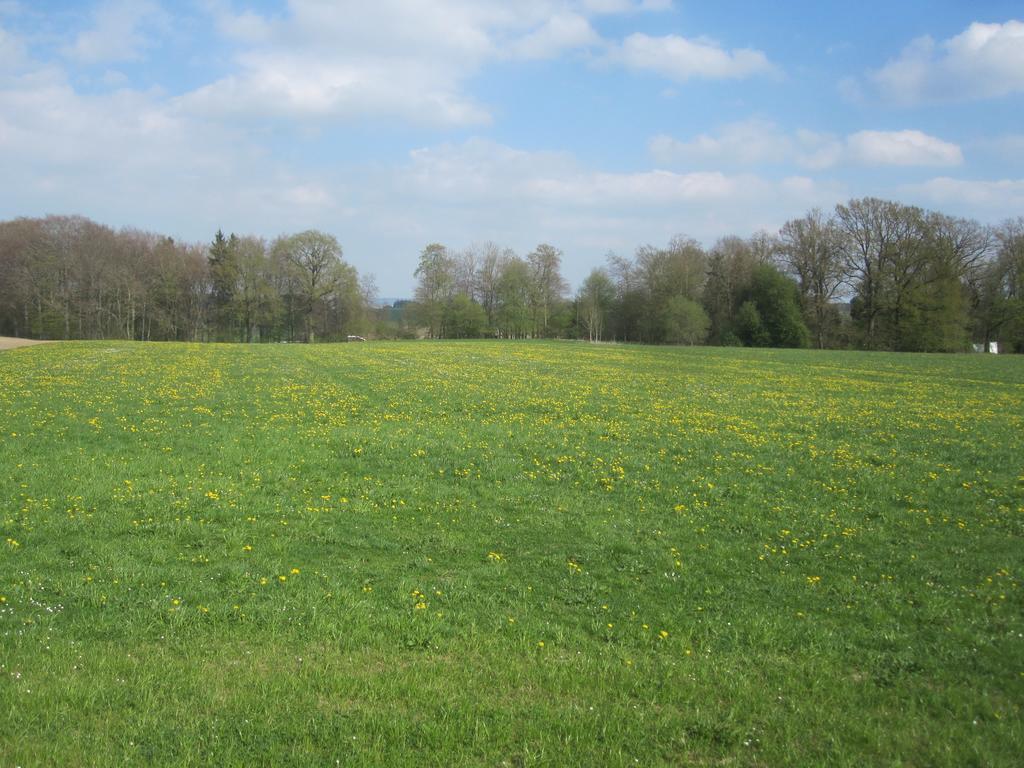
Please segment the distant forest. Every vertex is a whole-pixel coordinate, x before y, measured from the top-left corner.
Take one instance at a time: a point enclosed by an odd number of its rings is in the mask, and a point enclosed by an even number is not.
[[[568,338],[633,342],[953,352],[997,341],[1002,352],[1024,352],[1024,216],[995,227],[890,201],[864,198],[788,221],[777,234],[760,233],[750,238],[724,237],[708,250],[690,238],[677,235],[665,247],[641,246],[631,258],[611,253],[572,294],[561,272],[561,250],[543,243],[524,257],[490,242],[457,251],[433,242],[419,256],[414,299],[383,308],[375,306],[375,286],[342,259],[342,248],[332,236],[314,230],[267,240],[217,233],[208,245],[183,244],[166,237],[129,229],[116,231],[78,216],[0,221],[0,334],[51,339],[124,339],[252,342],[341,340],[354,335],[381,338]]]

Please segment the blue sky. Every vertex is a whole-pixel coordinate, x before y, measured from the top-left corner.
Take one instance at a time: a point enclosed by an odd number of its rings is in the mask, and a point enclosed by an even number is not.
[[[102,0],[95,2],[0,0],[0,218],[76,212],[113,226],[133,226],[203,243],[218,229],[268,237],[315,227],[335,234],[355,267],[374,274],[382,296],[410,295],[418,252],[430,241],[460,249],[489,239],[524,254],[543,241],[563,249],[563,272],[575,286],[610,250],[623,254],[685,233],[710,247],[720,236],[777,230],[788,218],[870,194],[995,223],[1024,214],[1024,9],[1020,2],[689,2],[685,0],[394,0],[263,0]]]

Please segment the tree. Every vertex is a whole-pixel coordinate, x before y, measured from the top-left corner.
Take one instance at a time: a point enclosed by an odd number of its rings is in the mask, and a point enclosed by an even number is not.
[[[709,257],[707,278],[703,292],[702,301],[711,321],[709,343],[724,345],[736,345],[742,342],[742,338],[736,327],[739,308],[750,285],[754,269],[760,263],[759,258],[749,242],[737,237],[726,237],[719,240],[712,249]]]
[[[665,328],[664,319],[669,301],[674,297],[681,296],[695,301],[700,299],[706,277],[707,257],[700,245],[691,239],[677,234],[670,242],[667,248],[661,249],[648,245],[637,249],[635,271],[643,288],[645,296],[643,317],[641,329],[643,339],[652,342],[665,341]]]
[[[899,242],[898,219],[899,205],[875,198],[863,198],[836,207],[836,223],[840,236],[840,247],[843,258],[844,278],[855,287],[854,318],[861,330],[864,346],[871,349],[880,346],[879,321],[884,309],[882,298],[885,282],[883,274],[887,260]]]
[[[580,318],[580,326],[587,331],[589,341],[600,341],[604,332],[607,316],[611,309],[615,298],[615,287],[607,272],[597,267],[586,278],[577,293],[576,299]]]
[[[450,299],[446,308],[444,324],[446,338],[478,338],[482,333],[487,321],[486,314],[483,308],[466,293],[458,293]]]
[[[507,248],[503,250],[493,242],[486,242],[480,248],[481,252],[475,260],[476,269],[474,277],[474,295],[485,311],[488,329],[494,329],[496,320],[496,312],[498,301],[498,284],[503,267],[516,254]]]
[[[740,337],[747,343],[757,346],[792,347],[807,347],[809,342],[809,334],[802,318],[798,289],[795,283],[769,264],[759,264],[752,273],[750,286],[745,293],[745,300],[740,309],[751,303],[756,311],[757,323],[749,309],[744,310],[743,327]]]
[[[239,340],[249,343],[253,341],[258,329],[272,324],[276,305],[272,282],[271,263],[268,257],[266,243],[261,239],[253,237],[235,238],[234,253],[234,281],[231,294],[230,313],[239,330]]]
[[[609,252],[606,257],[607,271],[615,287],[615,299],[610,316],[610,337],[624,341],[637,341],[641,339],[645,299],[636,266],[630,259]]]
[[[234,302],[238,279],[238,238],[232,233],[227,239],[219,228],[208,250],[208,263],[212,289],[211,302],[214,322],[222,337],[232,337],[235,322]]]
[[[341,261],[341,250],[334,238],[314,231],[277,239],[269,253],[263,240],[218,233],[209,245],[201,246],[134,229],[111,230],[79,216],[50,216],[0,223],[0,332],[48,338],[125,338],[145,340],[178,340],[302,338],[335,337],[364,324],[372,283]]]
[[[1008,220],[996,230],[997,255],[983,269],[979,305],[975,313],[984,331],[980,336],[986,344],[990,341],[999,341],[1002,349],[1008,351],[1024,352],[1024,216],[1013,220]]]
[[[991,229],[972,220],[952,217],[933,212],[927,214],[923,222],[924,256],[926,262],[918,273],[916,285],[912,287],[905,327],[899,329],[900,348],[927,351],[959,351],[967,348],[971,333],[972,289],[992,250],[993,236]]]
[[[670,343],[679,343],[692,345],[702,343],[706,339],[710,326],[710,319],[701,305],[692,299],[682,295],[677,295],[670,298],[666,305],[664,321],[665,329],[665,339]]]
[[[748,300],[740,305],[736,313],[733,325],[735,335],[744,346],[759,347],[771,346],[771,339],[763,323],[755,302]]]
[[[832,305],[844,281],[843,263],[839,243],[839,235],[833,222],[822,214],[819,209],[814,209],[804,217],[787,222],[781,230],[778,251],[783,265],[798,281],[804,312],[817,348],[824,349],[832,335],[838,322],[838,314]]]
[[[455,291],[456,278],[455,273],[456,264],[454,259],[450,256],[446,247],[438,243],[430,243],[421,252],[418,266],[414,274],[418,281],[415,294],[420,319],[428,328],[430,338],[440,338],[443,334],[443,324],[445,308]]]
[[[497,327],[500,335],[506,338],[525,338],[532,331],[531,312],[532,284],[530,266],[520,257],[512,257],[505,262],[497,283],[498,308],[496,314]]]
[[[560,272],[562,252],[549,244],[542,244],[527,256],[530,279],[530,304],[533,320],[533,336],[548,336],[550,318],[555,306],[562,298],[568,287]]]
[[[331,235],[314,230],[304,232],[279,239],[274,246],[292,276],[292,286],[298,299],[298,311],[305,330],[305,340],[311,343],[315,341],[315,314],[323,309],[323,300],[334,291],[339,282],[342,250],[336,239]]]

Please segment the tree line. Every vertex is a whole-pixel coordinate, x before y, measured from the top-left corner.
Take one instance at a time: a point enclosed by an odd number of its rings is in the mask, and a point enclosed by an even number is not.
[[[455,252],[438,243],[429,244],[420,255],[414,301],[397,306],[378,328],[384,334],[428,335],[435,338],[497,337],[502,338],[559,337],[636,342],[948,352],[998,342],[1003,351],[1024,352],[1024,216],[995,227],[874,197],[840,203],[831,213],[814,210],[785,224],[777,234],[759,233],[750,238],[724,237],[708,250],[692,239],[677,235],[665,247],[641,246],[630,259],[611,252],[602,266],[594,268],[571,297],[561,273],[561,250],[544,243],[523,257],[490,242]]]
[[[561,272],[562,251],[543,243],[524,256],[490,242],[455,251],[439,243],[428,244],[419,255],[414,299],[376,309],[374,282],[345,261],[335,237],[313,230],[266,240],[217,232],[209,244],[188,244],[136,229],[115,230],[75,215],[0,221],[0,334],[47,339],[124,339],[252,342],[341,340],[349,336],[459,338],[572,338],[649,343],[845,348],[909,351],[958,351],[998,341],[1002,351],[1024,352],[1024,216],[995,227],[891,201],[863,197],[786,222],[778,233],[723,237],[708,250],[692,239],[677,235],[665,247],[641,246],[631,258],[610,252],[572,294]]]
[[[267,240],[217,233],[209,245],[184,244],[164,236],[133,229],[114,230],[79,216],[49,216],[0,222],[0,334],[45,339],[91,339],[110,338],[191,341],[301,341],[334,340],[365,331],[372,324],[373,279],[361,279],[354,267],[343,261],[341,247],[333,236],[313,230]]]

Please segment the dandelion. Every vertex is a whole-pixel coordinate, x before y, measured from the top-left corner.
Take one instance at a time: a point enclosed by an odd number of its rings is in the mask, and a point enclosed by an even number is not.
[[[660,630],[659,632],[659,636],[661,639],[665,639],[669,637],[669,632],[665,630]]]

